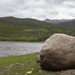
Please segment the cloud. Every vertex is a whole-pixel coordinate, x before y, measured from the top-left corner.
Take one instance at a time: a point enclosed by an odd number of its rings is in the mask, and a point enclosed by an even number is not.
[[[75,10],[75,3],[74,5],[75,1],[72,0],[68,1],[69,0],[65,1],[60,5],[61,6],[56,8],[58,8],[57,12],[59,12],[57,16],[56,17],[60,19],[64,19],[62,18],[69,19],[70,18],[71,19],[75,18],[75,12],[74,14]]]
[[[54,19],[63,19],[72,18],[70,19],[75,18],[75,12],[74,14],[75,10],[75,3],[74,5],[75,1],[75,0],[0,0],[0,17],[7,16],[12,16],[22,18],[33,18],[41,20],[43,20],[47,18]]]

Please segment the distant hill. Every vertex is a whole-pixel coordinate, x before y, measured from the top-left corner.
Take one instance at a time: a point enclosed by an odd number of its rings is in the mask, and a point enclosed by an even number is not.
[[[75,29],[75,19],[70,21],[65,22],[61,22],[56,25],[59,25],[65,27],[71,28]]]
[[[44,22],[46,22],[56,24],[63,22],[66,22],[71,20],[69,19],[55,19],[53,20],[49,19],[45,19]]]
[[[9,17],[1,17],[0,19],[0,23],[2,23],[14,25],[27,25],[29,23],[33,23],[34,21],[37,22],[38,20],[27,18],[16,18],[11,16]]]
[[[45,19],[44,22],[51,23],[61,26],[69,28],[75,29],[75,19],[62,19],[58,20],[58,19],[55,20]]]
[[[1,17],[0,20],[0,40],[7,40],[10,41],[10,40],[14,41],[12,40],[27,41],[25,40],[30,41],[36,41],[34,40],[39,41],[44,41],[45,40],[50,36],[55,33],[65,33],[66,34],[75,36],[75,30],[68,28],[60,26],[54,24],[41,21],[33,19],[27,18],[22,18],[8,17]]]

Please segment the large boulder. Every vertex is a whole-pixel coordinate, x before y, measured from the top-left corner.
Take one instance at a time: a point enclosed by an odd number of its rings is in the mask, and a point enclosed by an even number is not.
[[[66,35],[67,34],[55,34],[53,35],[44,42],[46,43],[44,43],[40,52],[40,65],[42,69],[49,70],[60,70],[71,69],[75,68],[75,37]]]

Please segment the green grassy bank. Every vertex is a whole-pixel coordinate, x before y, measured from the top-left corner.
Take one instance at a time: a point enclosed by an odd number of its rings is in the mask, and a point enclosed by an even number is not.
[[[0,37],[0,41],[25,41],[34,42],[38,41],[38,38],[34,37],[36,38],[29,37],[31,38],[8,38]]]
[[[34,54],[24,55],[18,56],[14,56],[4,57],[0,57],[0,75],[26,75],[26,74],[26,72],[31,71],[33,72],[31,74],[27,74],[28,75],[48,75],[46,74],[55,75],[61,75],[61,72],[56,73],[58,72],[53,72],[49,71],[48,73],[48,71],[39,73],[38,71],[40,68],[39,63],[36,62],[36,56],[40,53],[36,53]]]

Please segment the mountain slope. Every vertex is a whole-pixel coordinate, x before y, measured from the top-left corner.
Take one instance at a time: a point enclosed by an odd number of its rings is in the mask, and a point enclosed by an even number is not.
[[[45,19],[44,22],[46,22],[56,24],[63,22],[66,22],[71,20],[69,19],[55,19],[53,20],[49,19]]]
[[[5,18],[0,18],[0,41],[3,37],[3,39],[6,38],[8,38],[5,40],[11,40],[9,39],[10,37],[12,41],[13,37],[15,40],[21,40],[21,41],[26,39],[27,40],[29,41],[30,39],[34,40],[35,38],[37,41],[41,41],[45,40],[50,36],[55,33],[63,33],[71,35],[75,35],[75,30],[74,30],[67,28],[55,25],[55,24],[48,23],[41,21],[33,19],[27,19],[29,18],[24,19],[20,18],[8,17],[3,17]]]
[[[53,20],[48,19],[44,20],[44,22],[51,23],[61,26],[69,28],[75,29],[75,19],[66,19],[56,20],[58,19],[54,20]]]
[[[71,21],[58,23],[57,25],[63,26],[66,27],[75,29],[75,20],[71,20]]]

